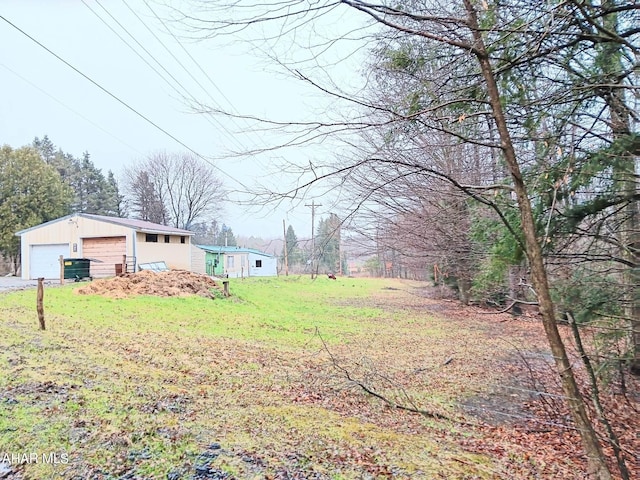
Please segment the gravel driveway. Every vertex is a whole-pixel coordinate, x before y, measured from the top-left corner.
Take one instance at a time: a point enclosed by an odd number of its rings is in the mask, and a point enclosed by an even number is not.
[[[0,276],[0,292],[3,292],[13,290],[19,290],[27,288],[32,288],[37,286],[37,280],[24,280],[19,277],[12,277]],[[53,282],[55,280],[46,280],[45,283],[46,284]]]

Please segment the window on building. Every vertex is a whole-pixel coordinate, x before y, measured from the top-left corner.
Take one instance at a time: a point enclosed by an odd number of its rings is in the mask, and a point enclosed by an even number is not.
[[[165,235],[164,238],[164,243],[170,243],[170,237],[169,235]]]
[[[262,266],[262,260],[256,260],[256,265],[255,263],[256,268],[261,268]]]
[[[181,244],[185,244],[186,242],[186,238],[185,236],[181,236],[180,238],[180,242]]]
[[[157,243],[158,241],[158,235],[156,234],[146,234],[146,242],[150,242]]]
[[[227,268],[234,268],[234,256],[228,256],[227,259]]]

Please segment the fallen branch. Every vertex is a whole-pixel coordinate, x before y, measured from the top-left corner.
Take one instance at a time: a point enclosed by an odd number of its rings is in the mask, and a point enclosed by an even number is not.
[[[330,357],[333,367],[343,373],[344,377],[353,385],[358,387],[367,394],[380,400],[390,407],[396,409],[422,415],[424,417],[450,421],[461,425],[476,426],[475,424],[464,421],[458,419],[454,419],[446,415],[437,412],[421,409],[414,406],[409,406],[397,403],[375,391],[360,380],[354,379],[348,369],[339,364],[337,360],[316,328],[316,334],[322,343],[324,349]],[[410,401],[409,397],[404,389],[400,388],[405,397]],[[390,381],[386,377],[385,380]]]
[[[496,312],[479,312],[479,314],[484,315],[493,315],[498,314],[505,313],[512,308],[515,304],[532,305],[539,305],[539,303],[537,302],[532,302],[521,300],[517,300],[517,299],[512,301],[508,306]]]

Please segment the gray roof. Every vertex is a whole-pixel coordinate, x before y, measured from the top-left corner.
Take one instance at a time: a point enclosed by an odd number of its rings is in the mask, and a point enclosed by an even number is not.
[[[107,216],[82,213],[78,213],[59,218],[27,229],[22,230],[16,233],[17,236],[42,227],[51,224],[76,217],[82,217],[132,228],[135,230],[148,233],[171,234],[190,236],[194,235],[193,232],[142,220]]]
[[[183,235],[194,235],[193,232],[186,230],[170,227],[147,221],[135,219],[123,218],[81,213],[78,216],[121,225],[133,228],[140,231],[147,232],[153,232],[157,231],[163,233],[173,233]]]
[[[256,249],[248,248],[233,246],[229,246],[203,245],[195,245],[198,247],[208,252],[213,253],[231,254],[232,253],[251,253],[264,256],[275,258],[275,255],[260,251]]]

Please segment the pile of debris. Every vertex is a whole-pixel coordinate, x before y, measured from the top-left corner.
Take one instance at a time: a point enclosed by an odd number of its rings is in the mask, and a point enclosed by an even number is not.
[[[196,295],[213,299],[223,294],[223,286],[218,283],[208,276],[181,270],[175,270],[159,272],[145,270],[134,273],[126,273],[116,277],[96,280],[86,285],[76,289],[76,293],[84,295],[101,295],[116,298],[124,298],[139,295],[147,295],[164,297]]]

